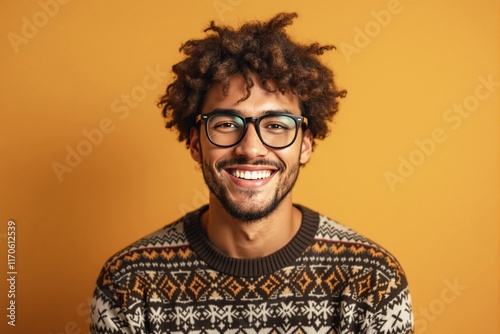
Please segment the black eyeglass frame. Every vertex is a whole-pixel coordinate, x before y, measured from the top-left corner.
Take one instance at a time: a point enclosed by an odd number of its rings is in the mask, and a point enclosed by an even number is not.
[[[210,142],[217,147],[227,148],[235,146],[241,142],[245,136],[248,128],[248,123],[253,123],[258,136],[261,142],[266,146],[275,149],[280,149],[288,147],[295,142],[301,124],[304,130],[308,125],[308,119],[304,116],[300,116],[282,112],[271,112],[259,117],[244,117],[230,110],[224,111],[220,110],[216,110],[209,113],[196,115],[195,124],[197,124],[203,120],[206,135]],[[266,143],[263,139],[260,132],[260,125],[261,120],[273,116],[287,116],[294,120],[296,126],[295,130],[295,134],[291,142],[284,146],[273,146]],[[234,144],[228,145],[221,145],[214,142],[209,135],[208,125],[208,121],[212,116],[227,115],[235,116],[243,121],[244,128],[238,140]]]

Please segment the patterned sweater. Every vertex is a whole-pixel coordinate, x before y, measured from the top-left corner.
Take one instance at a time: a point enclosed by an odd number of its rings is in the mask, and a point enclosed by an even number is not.
[[[399,334],[412,332],[413,320],[410,297],[404,272],[394,257],[381,247],[340,224],[301,206],[297,206],[303,213],[302,225],[295,238],[279,251],[264,258],[250,260],[230,258],[215,248],[208,240],[201,227],[199,216],[208,208],[205,206],[187,214],[179,220],[140,240],[113,256],[104,266],[98,278],[91,309],[90,333],[95,334],[138,333],[330,333],[342,334],[359,333]]]

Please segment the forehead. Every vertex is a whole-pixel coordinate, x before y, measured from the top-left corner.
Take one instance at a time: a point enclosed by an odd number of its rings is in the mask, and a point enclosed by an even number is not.
[[[220,108],[234,109],[240,111],[243,115],[250,116],[254,116],[262,114],[267,111],[274,110],[287,110],[294,114],[300,115],[299,100],[297,96],[288,91],[283,94],[276,89],[277,85],[273,82],[268,83],[274,91],[272,92],[267,91],[261,84],[259,78],[254,74],[250,75],[255,85],[250,89],[250,95],[246,100],[240,101],[247,93],[246,86],[243,76],[239,75],[233,76],[230,80],[229,90],[226,97],[223,93],[222,84],[218,82],[214,82],[206,92],[202,109],[202,113],[208,113],[215,109]]]

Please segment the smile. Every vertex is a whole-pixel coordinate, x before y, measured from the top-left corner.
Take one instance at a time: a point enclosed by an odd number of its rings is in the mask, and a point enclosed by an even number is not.
[[[241,179],[250,180],[254,180],[265,179],[271,176],[272,172],[273,171],[267,170],[252,171],[244,170],[239,170],[235,169],[230,171],[231,175],[232,175],[237,178]]]

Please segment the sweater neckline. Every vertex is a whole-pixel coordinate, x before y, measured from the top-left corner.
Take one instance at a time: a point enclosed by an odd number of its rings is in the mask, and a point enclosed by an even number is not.
[[[207,204],[197,210],[186,214],[184,221],[186,234],[188,240],[195,253],[214,270],[230,275],[247,277],[267,275],[277,271],[292,264],[306,249],[312,242],[319,226],[319,214],[299,205],[295,205],[302,213],[302,224],[297,233],[289,243],[279,250],[265,257],[256,259],[243,259],[233,258],[228,256],[216,248],[208,239],[202,228],[200,220],[202,214],[209,208]]]

